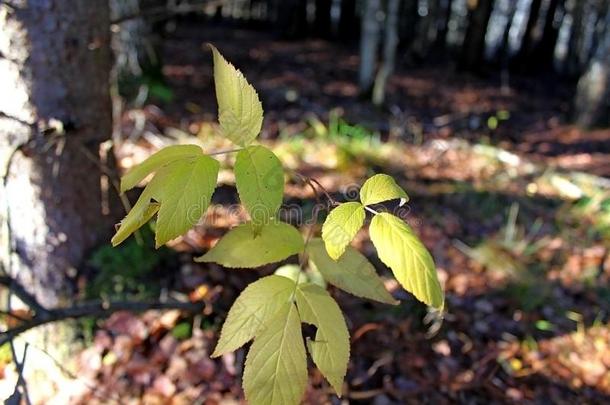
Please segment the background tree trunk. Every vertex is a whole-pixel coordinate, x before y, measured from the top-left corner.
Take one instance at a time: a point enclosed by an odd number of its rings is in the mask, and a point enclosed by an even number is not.
[[[380,0],[366,0],[362,20],[362,31],[360,48],[359,84],[361,93],[365,94],[370,92],[373,84],[377,57],[377,51],[379,43],[380,31],[380,23],[377,18],[380,8]]]
[[[475,70],[480,68],[483,59],[485,47],[485,38],[488,24],[491,14],[493,6],[493,0],[480,0],[468,3],[475,6],[469,10],[469,21],[462,48],[462,53],[460,59],[460,67],[467,70]]]
[[[72,280],[87,251],[100,242],[100,236],[110,234],[112,219],[101,187],[100,150],[111,135],[112,119],[108,86],[110,66],[109,6],[107,1],[69,0],[30,1],[13,6],[0,4],[0,60],[0,147],[2,153],[2,224],[7,233],[2,261],[7,272],[26,286],[42,304],[51,307],[72,300]]]
[[[400,0],[388,0],[387,5],[383,54],[383,60],[375,81],[372,100],[375,105],[379,106],[383,104],[385,100],[385,88],[388,80],[394,69],[396,54],[396,50],[398,43],[398,18],[400,6]]]
[[[575,120],[578,125],[588,128],[595,126],[606,126],[610,125],[610,18],[610,11],[606,15],[606,30],[588,67],[578,82],[575,100]]]
[[[331,34],[331,0],[315,0],[315,35],[322,38],[330,38]]]
[[[346,40],[358,38],[360,32],[360,28],[358,18],[356,12],[356,0],[341,0],[340,16],[338,29],[340,38]]]

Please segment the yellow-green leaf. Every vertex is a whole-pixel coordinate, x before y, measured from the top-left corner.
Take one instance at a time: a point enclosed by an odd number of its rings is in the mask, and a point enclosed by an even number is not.
[[[262,326],[283,306],[289,302],[295,290],[295,283],[288,278],[275,275],[271,275],[260,279],[252,283],[245,289],[241,293],[230,309],[221,331],[220,338],[211,357],[216,357],[235,350],[242,346],[256,336]]]
[[[322,236],[328,253],[330,257],[336,260],[342,255],[347,247],[363,224],[365,217],[365,213],[364,206],[358,202],[348,202],[339,205],[330,212],[323,225],[322,230]]]
[[[216,160],[204,155],[190,161],[183,160],[174,162],[160,170],[166,171],[167,180],[154,197],[161,205],[158,214],[156,226],[156,246],[158,247],[184,233],[198,222],[210,203],[213,192],[216,186],[219,164]]]
[[[230,63],[226,61],[216,48],[210,45],[213,53],[215,87],[219,113],[219,121],[223,134],[233,142],[242,146],[246,146],[256,138],[262,128],[263,114],[262,105],[255,90],[247,81],[241,72]]]
[[[161,167],[176,160],[199,156],[203,155],[200,147],[196,145],[174,145],[166,147],[155,153],[138,165],[134,167],[126,174],[121,179],[120,191],[124,192],[134,187],[142,181],[147,176]]]
[[[394,199],[400,199],[404,202],[408,202],[409,198],[407,194],[395,181],[392,177],[384,174],[378,174],[371,177],[365,182],[360,191],[360,197],[362,204],[367,205],[375,204]]]
[[[402,286],[419,300],[435,308],[442,308],[444,303],[444,295],[438,279],[434,262],[429,252],[407,224],[398,218],[388,213],[381,213],[374,216],[369,229],[371,238],[380,258],[387,266],[391,268],[396,278]]]
[[[237,188],[241,201],[248,211],[253,223],[257,228],[269,222],[276,214],[282,202],[284,189],[284,175],[281,162],[271,150],[259,145],[246,147],[237,154],[234,168]]]
[[[291,280],[295,283],[303,283],[308,282],[308,275],[302,271],[300,266],[295,264],[287,264],[280,267],[274,271],[274,274],[280,276],[287,278]]]
[[[183,234],[190,228],[197,223],[209,205],[216,184],[219,167],[219,162],[205,155],[175,160],[160,167],[151,181],[147,186],[132,209],[121,223],[120,228],[112,239],[112,244],[116,246],[123,241],[137,229],[149,220],[158,209],[155,240],[157,247]]]
[[[274,316],[265,323],[261,331],[255,338],[246,359],[243,379],[243,383],[246,399],[250,405],[298,405],[303,397],[307,382],[307,366],[305,350],[301,329],[301,324],[298,312],[294,303],[285,303]]]
[[[304,247],[303,238],[297,229],[288,224],[280,222],[272,222],[261,227],[260,232],[255,233],[252,224],[248,222],[231,229],[208,253],[194,260],[200,262],[214,262],[230,268],[255,268],[266,264],[280,261],[292,255],[302,252]]]
[[[373,266],[367,259],[367,258],[351,246],[349,246],[343,255],[336,261],[329,257],[321,239],[316,238],[311,240],[307,246],[307,251],[310,261],[322,275],[325,281],[339,288],[356,296],[366,298],[380,302],[394,305],[398,303],[386,289],[381,279],[377,274]]]
[[[338,305],[328,292],[315,284],[302,284],[297,288],[296,300],[300,316],[302,321],[316,326],[317,330],[315,340],[308,342],[308,348],[314,362],[318,368],[326,378],[339,396],[341,396],[343,382],[347,369],[350,351],[349,342],[349,333],[344,318]]]

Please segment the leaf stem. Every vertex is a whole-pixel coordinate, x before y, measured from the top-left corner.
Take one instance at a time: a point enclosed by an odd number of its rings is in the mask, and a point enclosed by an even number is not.
[[[234,152],[238,152],[244,149],[245,148],[234,148],[236,149],[223,150],[210,153],[206,154],[209,156],[213,156],[217,155],[233,153]]]

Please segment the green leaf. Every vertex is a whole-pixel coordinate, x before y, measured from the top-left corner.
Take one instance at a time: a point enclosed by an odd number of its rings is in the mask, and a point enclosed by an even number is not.
[[[275,275],[271,275],[260,279],[250,284],[239,296],[232,306],[223,325],[220,336],[212,357],[217,357],[237,349],[255,337],[263,325],[278,312],[278,310],[289,302],[295,290],[295,283],[287,278]]]
[[[324,222],[322,229],[322,236],[328,253],[330,257],[336,260],[342,255],[347,247],[363,224],[365,217],[365,213],[364,206],[358,202],[347,202],[340,205],[332,210]]]
[[[259,145],[246,147],[237,154],[234,168],[237,188],[241,201],[248,211],[253,222],[258,228],[267,223],[275,216],[282,202],[284,189],[284,175],[281,162],[271,150]]]
[[[297,288],[296,300],[300,316],[302,321],[314,325],[317,329],[315,341],[308,341],[308,348],[314,362],[319,369],[333,387],[337,395],[341,396],[343,382],[347,369],[350,351],[349,342],[349,333],[344,318],[338,305],[328,292],[315,284],[302,284]]]
[[[301,324],[296,306],[292,303],[285,303],[273,317],[266,323],[254,340],[246,359],[243,379],[243,383],[246,399],[250,405],[298,405],[303,397],[307,382],[307,364],[304,344],[301,331]]]
[[[128,215],[123,220],[120,225],[120,228],[111,240],[112,246],[117,246],[130,236],[134,232],[145,224],[158,212],[160,205],[157,203],[151,203],[149,198],[144,197],[144,193],[143,193]]]
[[[255,90],[247,81],[241,72],[228,62],[224,58],[214,46],[210,45],[213,53],[215,88],[219,111],[219,123],[225,136],[238,145],[245,146],[252,142],[258,135],[262,127],[263,115],[262,105]]]
[[[444,304],[444,295],[438,279],[433,258],[408,225],[398,218],[388,213],[380,213],[373,217],[369,230],[371,239],[378,253],[379,257],[387,266],[391,268],[396,278],[405,289],[410,292],[419,300],[435,308],[442,308]]]
[[[200,156],[204,153],[198,145],[172,145],[164,148],[150,156],[145,161],[134,167],[126,174],[121,179],[120,190],[122,193],[134,187],[142,181],[147,176],[158,169],[162,166],[177,160]]]
[[[164,185],[154,197],[161,205],[158,214],[156,226],[156,246],[158,247],[184,233],[198,222],[210,203],[216,185],[219,168],[219,162],[207,156],[202,156],[190,161],[177,161],[165,167],[167,179]]]
[[[300,266],[295,264],[287,264],[280,267],[274,271],[274,274],[280,276],[287,278],[291,280],[295,283],[301,284],[302,283],[308,282],[308,276],[303,272],[301,270]]]
[[[322,275],[327,282],[339,288],[356,296],[366,298],[380,302],[394,305],[398,303],[385,288],[383,282],[377,274],[373,266],[367,259],[367,258],[351,246],[348,247],[346,251],[339,260],[335,261],[329,257],[321,239],[311,239],[307,246],[307,252],[309,256],[309,260]]]
[[[363,205],[371,205],[394,199],[401,199],[402,203],[407,202],[409,198],[405,191],[398,185],[392,177],[384,174],[378,174],[371,177],[365,182],[360,191],[360,199]]]
[[[157,247],[183,234],[197,223],[209,205],[216,183],[219,168],[219,164],[215,159],[203,155],[173,161],[161,167],[147,186],[132,209],[121,223],[120,227],[111,242],[115,246],[119,244],[154,215],[154,211],[158,208],[155,242]]]
[[[229,268],[255,268],[266,264],[280,261],[292,255],[302,252],[304,248],[303,238],[297,229],[288,224],[280,222],[272,222],[261,227],[259,234],[255,233],[252,224],[248,222],[232,229],[209,251],[204,255],[196,259],[197,262],[214,262]]]

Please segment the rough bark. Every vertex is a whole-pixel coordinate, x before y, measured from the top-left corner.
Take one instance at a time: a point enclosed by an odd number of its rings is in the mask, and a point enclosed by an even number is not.
[[[365,94],[371,91],[373,85],[380,34],[380,24],[377,18],[380,8],[380,0],[366,0],[362,21],[362,31],[360,48],[359,84],[361,93]]]
[[[610,13],[606,13],[606,31],[604,36],[598,45],[598,47],[586,70],[579,80],[577,87],[577,93],[575,99],[575,120],[578,125],[588,128],[595,126],[606,126],[610,125],[610,27]]]
[[[476,70],[480,69],[484,54],[485,46],[485,38],[489,21],[493,6],[493,0],[480,0],[468,3],[475,7],[469,9],[469,22],[462,47],[462,52],[460,58],[460,68],[468,70]]]
[[[43,305],[51,307],[70,301],[72,289],[71,279],[87,251],[100,241],[100,234],[111,232],[111,221],[101,188],[100,148],[110,138],[112,122],[108,84],[111,59],[110,55],[109,14],[107,0],[22,0],[11,2],[11,6],[0,4],[0,110],[0,141],[2,176],[3,180],[0,199],[3,203],[1,220],[4,231],[2,262],[7,272],[22,283]]]

